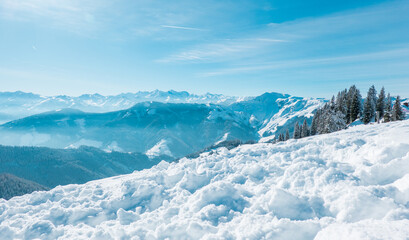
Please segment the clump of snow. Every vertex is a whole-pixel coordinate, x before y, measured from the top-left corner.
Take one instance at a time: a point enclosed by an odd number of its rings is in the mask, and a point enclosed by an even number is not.
[[[409,120],[376,125],[352,127],[344,131],[272,144],[243,145],[230,151],[221,147],[211,154],[205,153],[195,159],[182,159],[176,163],[162,162],[150,169],[87,183],[83,185],[69,185],[14,198],[8,201],[0,200],[0,236],[4,239],[39,238],[44,239],[164,239],[383,239],[409,239],[409,145]]]

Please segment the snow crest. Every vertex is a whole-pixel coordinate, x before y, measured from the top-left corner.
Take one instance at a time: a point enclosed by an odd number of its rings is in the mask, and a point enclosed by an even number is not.
[[[164,155],[173,156],[167,144],[168,144],[168,141],[164,139],[163,139],[160,141],[154,146],[146,152],[146,155],[150,157],[156,157],[162,155]]]
[[[252,145],[243,145],[230,151],[220,148],[211,153],[205,153],[195,159],[182,159],[176,163],[162,162],[150,169],[78,185],[59,186],[48,192],[37,192],[6,201],[0,199],[0,236],[4,239],[36,238],[49,239],[235,239],[409,239],[409,153],[409,120],[385,124],[366,126],[357,126],[345,131],[272,144],[261,143]]]

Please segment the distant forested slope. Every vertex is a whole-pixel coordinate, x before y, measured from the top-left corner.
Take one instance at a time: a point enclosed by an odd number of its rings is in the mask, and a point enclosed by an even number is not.
[[[0,198],[3,198],[7,200],[15,196],[19,196],[37,191],[48,190],[48,188],[31,181],[26,180],[7,173],[1,173],[0,176]]]
[[[97,179],[109,177],[117,175],[130,173],[134,171],[149,168],[163,160],[170,161],[174,159],[163,157],[150,158],[144,154],[134,153],[107,152],[91,147],[81,147],[77,149],[54,149],[42,147],[20,147],[0,146],[0,172],[9,173],[21,178],[29,180],[50,188],[60,185],[73,184],[78,184]]]

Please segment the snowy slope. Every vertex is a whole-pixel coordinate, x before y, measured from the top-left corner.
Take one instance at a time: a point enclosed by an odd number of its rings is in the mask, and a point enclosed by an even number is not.
[[[16,92],[0,92],[0,123],[1,123],[36,114],[49,111],[66,108],[75,108],[87,112],[102,112],[115,111],[129,108],[138,103],[148,101],[166,102],[175,103],[199,103],[230,104],[235,102],[244,100],[248,98],[226,96],[221,94],[213,94],[209,93],[202,95],[191,94],[187,92],[183,91],[178,92],[173,90],[167,91],[162,91],[157,90],[153,91],[145,91],[133,93],[123,93],[118,95],[106,96],[98,94],[86,94],[76,97],[63,95],[55,96],[43,96],[31,93],[25,93],[20,91]]]
[[[263,142],[273,139],[277,135],[285,132],[287,128],[292,131],[294,125],[296,121],[302,122],[306,118],[312,120],[313,114],[317,108],[321,106],[325,103],[325,99],[318,99],[297,97],[286,94],[276,93],[264,93],[264,94],[253,99],[232,104],[230,107],[235,111],[245,116],[248,120],[257,130],[260,137],[260,141]]]
[[[39,192],[5,201],[0,199],[0,235],[4,239],[27,238],[58,239],[249,239],[409,239],[409,154],[409,121],[384,124],[353,127],[345,131],[273,144],[244,145],[229,151],[223,148],[219,149],[212,154],[206,153],[195,159],[183,159],[176,163],[163,162],[152,168],[131,174],[90,182],[83,185],[70,185],[56,188],[48,192]]]

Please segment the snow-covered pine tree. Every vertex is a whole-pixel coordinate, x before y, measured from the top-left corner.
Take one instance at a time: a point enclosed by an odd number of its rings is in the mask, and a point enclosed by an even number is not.
[[[361,101],[361,96],[359,91],[354,84],[349,89],[346,95],[346,110],[347,108],[346,116],[347,124],[351,123],[356,120],[361,108],[361,104],[360,99]],[[355,101],[357,100],[358,97],[359,101]]]
[[[318,128],[318,133],[323,134],[338,131],[345,128],[346,126],[345,120],[344,117],[345,117],[341,112],[337,111],[334,110],[336,109],[332,109],[330,105],[325,105],[327,106],[324,106],[322,115],[320,119],[321,119],[320,124]]]
[[[362,120],[364,124],[367,124],[371,122],[373,113],[372,110],[371,102],[372,100],[368,92],[368,95],[366,99],[365,100],[364,104]]]
[[[288,128],[286,131],[284,140],[286,141],[290,139],[290,134]]]
[[[389,92],[386,99],[385,111],[384,116],[384,122],[390,122],[392,119],[392,102]]]
[[[367,95],[366,99],[365,99],[363,111],[362,120],[365,123],[363,124],[367,124],[374,120],[374,119],[376,115],[376,102],[377,100],[375,87],[372,85],[369,89]]]
[[[344,90],[338,93],[336,100],[336,107],[337,111],[341,112],[346,116],[348,112],[347,105],[347,89],[344,89]],[[347,119],[348,118],[344,119],[347,120]]]
[[[298,122],[296,122],[294,128],[293,138],[295,139],[299,139],[301,136],[300,127]]]
[[[329,133],[328,123],[330,111],[330,104],[328,103],[324,105],[324,106],[321,110],[321,114],[318,125],[317,129],[317,133],[320,134]]]
[[[377,97],[377,93],[374,85],[373,85],[369,88],[368,92],[368,96],[370,100],[371,108],[371,121],[374,121],[376,116],[376,109]]]
[[[307,121],[305,118],[301,129],[301,138],[308,137],[310,135],[310,131],[308,126]]]
[[[336,101],[335,103],[336,99],[335,101],[335,96],[333,95],[330,102],[330,106],[333,108],[337,107],[336,106]]]
[[[320,107],[314,114],[311,125],[310,134],[312,135],[316,135],[317,133],[317,128],[319,123],[319,119],[321,111]]]
[[[280,142],[284,141],[284,137],[282,133],[280,134],[279,135],[278,141]]]
[[[351,123],[353,122],[360,117],[362,111],[361,102],[361,95],[358,89],[353,85],[354,88],[352,90],[354,92],[350,93],[352,94],[350,102],[349,111],[349,121],[347,121],[347,123]],[[351,89],[349,90],[351,91]]]
[[[398,121],[403,120],[405,119],[405,115],[402,109],[400,100],[400,96],[397,96],[397,97],[393,106],[392,111],[392,121]]]
[[[385,97],[385,90],[383,86],[379,94],[376,105],[376,108],[377,116],[380,118],[375,120],[378,121],[384,117],[385,111],[385,104],[386,106]]]

